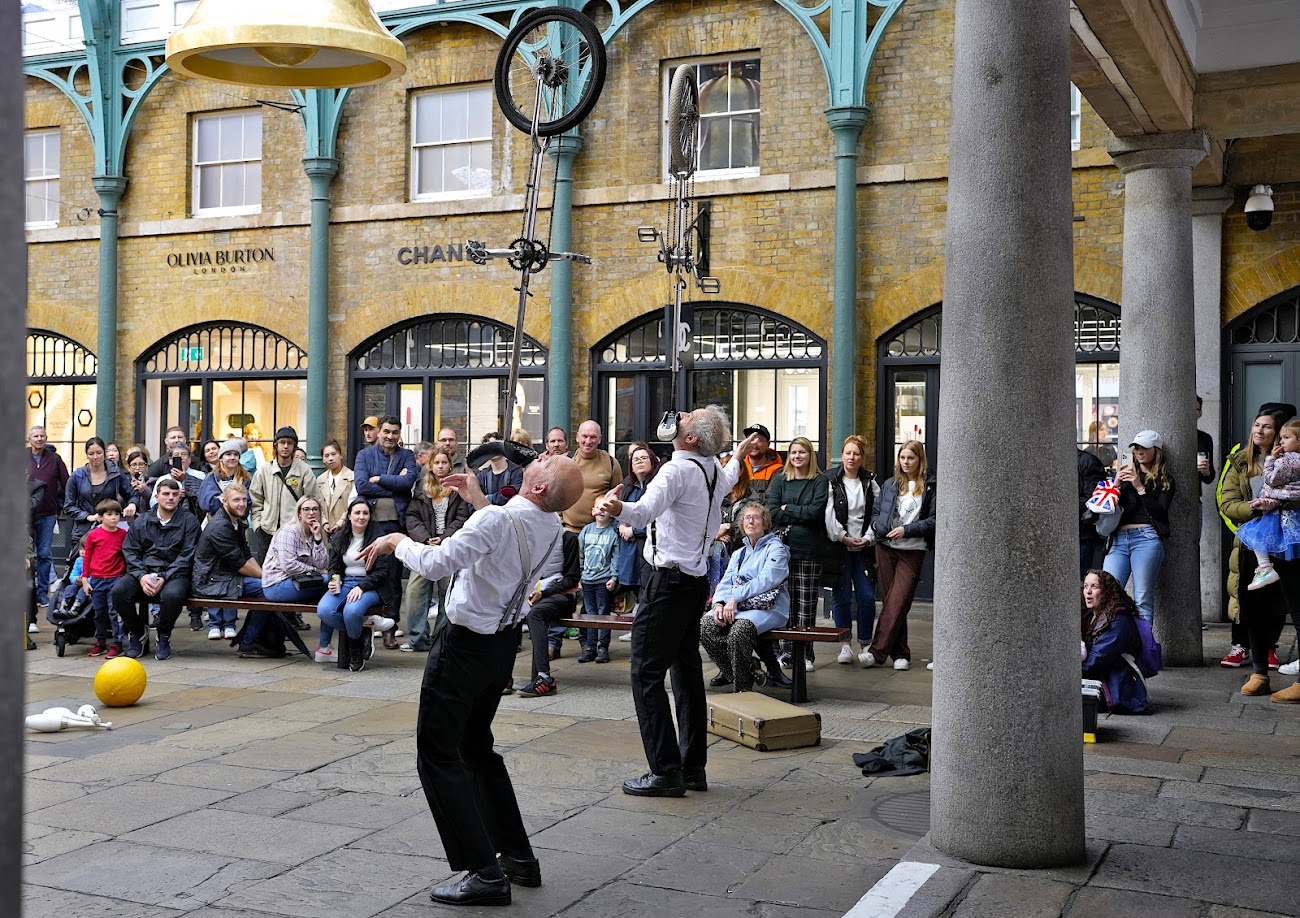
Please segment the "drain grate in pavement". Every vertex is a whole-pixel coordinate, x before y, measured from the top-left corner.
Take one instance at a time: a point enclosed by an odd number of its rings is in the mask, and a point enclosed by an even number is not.
[[[898,832],[919,838],[929,832],[930,822],[930,794],[928,790],[905,793],[883,799],[872,808],[871,817],[883,825]]]

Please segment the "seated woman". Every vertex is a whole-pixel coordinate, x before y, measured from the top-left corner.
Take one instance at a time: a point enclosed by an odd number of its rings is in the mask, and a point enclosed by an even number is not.
[[[785,626],[789,619],[790,601],[787,583],[789,572],[789,551],[785,543],[772,533],[771,513],[761,503],[750,502],[741,505],[739,519],[743,540],[733,554],[713,596],[712,610],[701,621],[700,640],[709,657],[720,670],[709,684],[715,687],[733,683],[735,692],[750,691],[753,681],[753,658],[761,634]]]
[[[1119,714],[1139,714],[1147,712],[1148,697],[1145,683],[1134,665],[1123,658],[1124,653],[1136,658],[1143,647],[1135,619],[1137,612],[1135,603],[1128,597],[1115,577],[1102,570],[1089,570],[1083,584],[1081,602],[1082,652],[1084,656],[1082,667],[1083,678],[1101,681],[1109,712]]]
[[[327,590],[325,580],[330,558],[329,549],[325,536],[321,501],[315,497],[303,496],[296,504],[296,521],[281,527],[271,540],[263,567],[262,585],[265,598],[269,601],[291,603],[318,603]],[[319,648],[315,654],[315,662],[333,662],[335,658],[330,648],[333,630],[321,622]],[[247,630],[261,629],[259,618],[270,613],[250,612]]]
[[[394,627],[394,619],[371,614],[379,606],[398,609],[397,597],[389,594],[396,579],[391,572],[392,565],[397,563],[392,555],[381,555],[368,572],[359,552],[382,534],[380,528],[372,523],[370,508],[365,499],[357,498],[348,506],[348,525],[337,532],[331,542],[328,591],[319,600],[317,609],[323,632],[326,625],[333,630],[346,629],[349,639],[349,670],[359,673],[373,652],[373,629],[385,631]]]

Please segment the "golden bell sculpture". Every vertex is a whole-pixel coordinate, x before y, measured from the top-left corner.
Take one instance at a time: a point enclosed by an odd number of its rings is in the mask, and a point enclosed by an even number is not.
[[[366,0],[203,0],[184,26],[167,38],[166,64],[181,75],[231,84],[296,88],[332,88],[366,85],[400,77],[407,71],[405,45],[386,30]]]

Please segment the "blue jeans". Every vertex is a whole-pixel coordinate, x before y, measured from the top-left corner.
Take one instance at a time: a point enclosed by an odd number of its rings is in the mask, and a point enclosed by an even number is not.
[[[304,589],[299,588],[292,579],[287,579],[263,588],[264,597],[269,601],[291,603],[317,603],[327,590],[324,575],[320,576],[318,588]],[[261,612],[250,612],[248,630],[254,630],[254,635],[260,634],[266,618],[271,613]],[[331,643],[334,629],[323,624],[320,628],[319,646],[323,648],[328,647]]]
[[[363,632],[362,621],[372,610],[382,604],[380,595],[375,591],[365,591],[356,602],[348,602],[345,597],[352,589],[360,584],[362,578],[344,577],[338,594],[326,592],[318,602],[318,615],[323,627],[327,625],[333,630],[346,629],[349,639],[359,640]]]
[[[875,619],[875,591],[866,567],[866,551],[845,551],[842,583],[832,589],[832,615],[836,628],[850,628],[855,617],[857,624],[857,640],[864,649],[871,643]],[[856,602],[856,616],[853,610]]]
[[[1131,528],[1121,528],[1115,533],[1112,545],[1104,560],[1103,569],[1124,586],[1132,575],[1132,593],[1139,615],[1150,623],[1154,617],[1154,597],[1165,554],[1163,542],[1153,526],[1144,525]]]
[[[582,581],[582,594],[584,614],[603,616],[610,614],[610,594],[605,581]],[[579,643],[585,647],[600,647],[608,649],[612,632],[608,629],[581,629],[579,635]]]
[[[111,615],[110,593],[118,578],[114,577],[103,578],[97,577],[89,577],[90,599],[95,629],[95,638],[97,642],[107,642],[111,632],[115,641],[121,643],[122,637],[120,620]]]
[[[38,603],[44,605],[48,603],[51,582],[54,578],[54,567],[52,557],[52,546],[56,515],[37,516],[33,520],[33,534],[36,557],[36,592]]]

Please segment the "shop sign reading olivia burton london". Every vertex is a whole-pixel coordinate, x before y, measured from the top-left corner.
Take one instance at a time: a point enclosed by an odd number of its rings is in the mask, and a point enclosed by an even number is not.
[[[190,270],[193,274],[208,275],[242,273],[261,265],[274,262],[274,251],[272,247],[217,249],[169,253],[165,258],[169,267]]]

